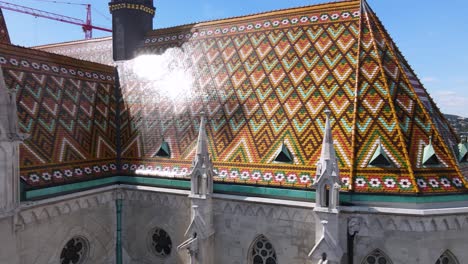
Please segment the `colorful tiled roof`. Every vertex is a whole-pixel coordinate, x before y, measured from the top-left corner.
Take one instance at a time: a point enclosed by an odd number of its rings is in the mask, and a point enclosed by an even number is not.
[[[11,44],[10,38],[8,30],[3,13],[2,9],[0,9],[0,43],[4,43]]]
[[[127,174],[164,177],[183,177],[189,169],[195,150],[200,111],[208,114],[207,130],[211,153],[218,175],[215,180],[221,182],[306,188],[311,187],[316,164],[319,159],[326,109],[332,110],[333,136],[345,190],[370,193],[416,194],[465,192],[468,186],[463,173],[467,176],[467,165],[459,164],[456,158],[457,138],[433,101],[372,10],[364,3],[362,7],[360,1],[348,1],[279,11],[152,31],[141,46],[140,53],[157,55],[147,57],[146,68],[153,67],[160,70],[175,69],[181,72],[181,78],[169,71],[157,80],[144,80],[133,72],[143,57],[119,65],[122,94],[121,111],[122,173]],[[431,138],[435,155],[440,163],[429,166],[422,165],[423,153]],[[293,154],[293,164],[273,162],[284,145]],[[391,162],[390,166],[379,167],[370,162],[378,148]],[[163,141],[170,145],[171,157],[156,157]],[[188,79],[192,88],[171,99],[172,89],[185,85]]]
[[[112,58],[112,37],[105,37],[101,38],[97,38],[86,40],[71,41],[67,42],[38,46],[33,48],[36,49],[75,58],[80,60],[84,60],[107,65],[114,65],[114,62]]]
[[[107,176],[116,174],[116,132],[115,117],[116,109],[114,77],[114,68],[45,52],[0,43],[0,60],[7,89],[16,89],[17,93],[18,119],[21,132],[31,135],[20,147],[20,169],[21,177],[27,184],[29,188],[38,188]]]

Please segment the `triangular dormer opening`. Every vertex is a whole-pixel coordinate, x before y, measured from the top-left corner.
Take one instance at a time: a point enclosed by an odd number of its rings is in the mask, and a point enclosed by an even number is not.
[[[370,161],[369,160],[369,165],[375,167],[387,167],[394,166],[394,165],[391,161],[387,155],[380,142],[379,143],[379,144]]]
[[[378,156],[374,158],[370,161],[369,165],[377,167],[387,167],[392,166],[392,164],[385,155],[381,154],[378,155]]]
[[[170,158],[171,156],[170,148],[168,142],[167,142],[163,140],[160,147],[156,153],[155,156],[156,157]]]
[[[468,152],[463,156],[461,157],[460,162],[463,163],[467,163],[468,161]]]
[[[274,162],[285,163],[293,163],[294,160],[291,152],[283,142],[283,144],[280,151],[274,160]]]
[[[425,161],[423,161],[423,165],[426,166],[436,166],[440,165],[440,162],[438,158],[434,155],[432,156],[428,159]]]
[[[459,162],[462,163],[468,162],[468,141],[467,143],[465,138],[465,142],[461,142],[458,146]]]
[[[442,164],[436,155],[435,150],[432,144],[432,139],[431,137],[429,145],[425,146],[424,148],[422,164],[423,166],[428,167],[440,166]]]

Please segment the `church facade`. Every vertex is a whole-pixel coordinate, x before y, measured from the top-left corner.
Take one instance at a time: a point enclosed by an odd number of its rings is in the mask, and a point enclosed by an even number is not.
[[[115,0],[108,4],[113,20],[113,37],[25,48],[11,45],[5,23],[1,21],[0,70],[0,263],[17,264],[153,263],[312,264],[393,264],[414,263],[459,264],[468,263],[468,144],[458,138],[370,6],[364,1],[342,1],[153,30],[152,21],[156,10],[152,0]]]

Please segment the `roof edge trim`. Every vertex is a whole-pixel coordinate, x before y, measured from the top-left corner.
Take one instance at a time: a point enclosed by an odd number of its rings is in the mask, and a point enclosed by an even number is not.
[[[293,13],[302,12],[306,12],[316,10],[325,10],[328,8],[332,10],[338,7],[351,7],[355,6],[357,7],[360,1],[354,0],[344,0],[337,2],[330,2],[313,5],[281,9],[276,10],[244,15],[227,18],[216,19],[204,21],[190,23],[168,27],[155,29],[149,32],[146,36],[151,36],[160,34],[162,32],[169,33],[173,31],[177,31],[186,28],[203,27],[236,22],[245,20],[256,19],[269,16],[276,15]]]
[[[60,42],[47,44],[35,46],[32,46],[29,48],[34,49],[44,51],[43,49],[53,48],[58,47],[80,44],[97,42],[101,41],[112,40],[112,36],[109,36],[105,37],[96,38],[80,40],[75,40]]]
[[[25,199],[21,202],[39,200],[54,197],[66,194],[98,188],[111,185],[130,184],[130,185],[163,187],[182,190],[190,190],[190,183],[189,179],[167,179],[146,177],[124,176],[115,176],[111,177],[70,184],[26,191]],[[374,194],[361,194],[346,192],[341,192],[340,197],[340,202],[344,203],[363,202],[380,202],[403,203],[416,203],[416,204],[466,201],[468,197],[467,193],[444,194],[428,196],[420,195],[396,195]],[[222,194],[250,195],[260,197],[273,197],[294,200],[308,200],[313,201],[315,198],[315,191],[311,190],[306,190],[290,189],[274,187],[264,187],[245,185],[222,183],[214,183],[214,189],[215,193]]]

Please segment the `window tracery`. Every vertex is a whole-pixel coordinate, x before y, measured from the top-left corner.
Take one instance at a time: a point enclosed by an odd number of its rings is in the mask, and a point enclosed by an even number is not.
[[[392,262],[389,257],[386,256],[381,250],[377,249],[376,249],[366,256],[362,262],[362,264],[392,264]]]
[[[271,243],[265,236],[261,235],[254,241],[251,247],[250,258],[250,259],[249,263],[256,264],[277,264],[277,259],[275,250],[272,244]]]
[[[89,249],[88,243],[84,238],[80,237],[74,237],[68,241],[63,248],[60,255],[60,263],[63,264],[84,264],[87,257]]]
[[[436,264],[458,264],[458,262],[455,257],[451,252],[447,250],[440,256],[436,262]]]
[[[155,255],[161,257],[166,257],[170,255],[172,250],[172,242],[170,237],[168,233],[164,230],[159,228],[154,228],[150,235],[150,247]]]

